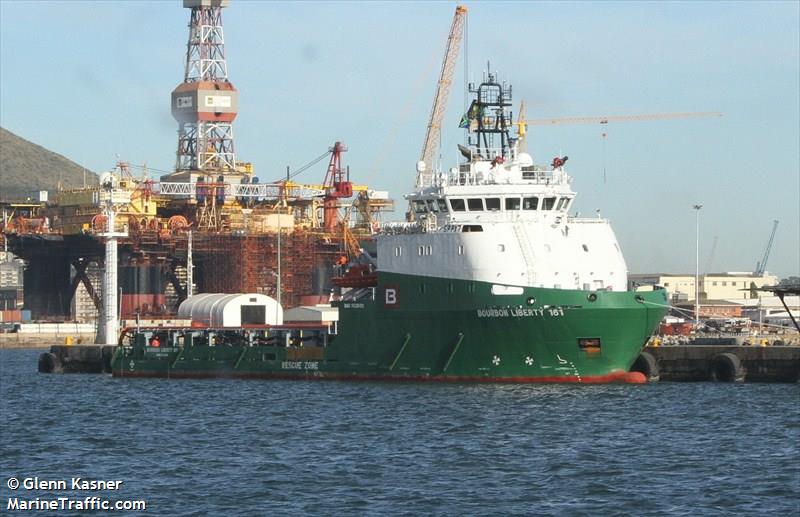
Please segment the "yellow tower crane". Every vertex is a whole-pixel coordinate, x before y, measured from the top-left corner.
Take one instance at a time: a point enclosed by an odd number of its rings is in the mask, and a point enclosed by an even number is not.
[[[590,117],[580,116],[568,117],[524,120],[524,107],[521,107],[519,120],[520,128],[530,125],[547,125],[570,124],[589,124],[593,123],[606,124],[610,122],[624,122],[654,120],[662,120],[692,118],[721,117],[723,113],[717,112],[682,112],[627,115],[597,116]],[[521,135],[524,135],[525,130],[523,128]]]

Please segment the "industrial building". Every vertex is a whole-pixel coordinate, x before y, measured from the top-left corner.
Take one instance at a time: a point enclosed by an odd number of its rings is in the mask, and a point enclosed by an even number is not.
[[[741,300],[756,299],[762,294],[755,289],[766,286],[778,284],[778,277],[767,273],[756,275],[750,272],[706,273],[699,276],[699,295],[700,301],[707,300]],[[695,274],[675,274],[653,273],[651,274],[629,274],[629,280],[632,288],[639,290],[652,288],[652,286],[659,286],[665,288],[670,294],[670,298],[674,303],[683,302],[693,302],[695,298]]]
[[[170,93],[171,111],[178,125],[175,171],[154,180],[145,168],[120,161],[113,171],[101,174],[99,186],[61,191],[42,203],[4,204],[2,227],[3,244],[24,261],[24,305],[36,320],[93,322],[116,309],[102,307],[103,293],[120,294],[119,303],[112,302],[122,319],[167,317],[176,313],[180,302],[195,293],[256,293],[272,297],[285,307],[329,301],[335,264],[341,258],[368,254],[382,213],[394,209],[389,194],[351,183],[349,168],[342,163],[347,147],[340,141],[296,171],[273,171],[268,175],[285,179],[265,183],[258,177],[252,164],[238,160],[235,150],[233,124],[237,115],[239,93],[230,81],[221,19],[228,0],[183,0],[190,14],[182,82]],[[328,159],[325,177],[315,184],[300,184],[291,180],[294,175]],[[114,254],[108,256],[108,241],[115,241]]]

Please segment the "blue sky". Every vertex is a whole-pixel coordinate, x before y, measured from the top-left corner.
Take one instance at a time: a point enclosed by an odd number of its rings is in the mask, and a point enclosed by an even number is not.
[[[549,163],[553,156],[566,153],[578,198],[576,209],[587,216],[599,208],[612,222],[632,272],[693,272],[695,267],[695,203],[702,203],[700,267],[712,271],[751,271],[762,254],[774,219],[781,220],[767,269],[783,277],[800,273],[800,1],[769,2],[469,2],[467,53],[470,80],[479,80],[486,62],[514,87],[515,102],[525,98],[529,118],[721,110],[723,118],[532,128],[528,145],[537,163]],[[286,166],[299,167],[321,154],[337,139],[349,144],[345,158],[355,181],[390,191],[399,204],[412,184],[455,2],[272,2],[233,0],[223,17],[230,76],[240,93],[240,112],[235,124],[237,159],[253,162],[263,182],[281,177]],[[180,1],[0,1],[0,125],[98,172],[113,167],[116,157],[164,171],[174,167],[177,128],[169,109],[170,91],[181,82],[189,12]],[[454,166],[463,133],[457,126],[464,103],[463,58],[457,73],[442,140],[442,164]],[[310,183],[322,181],[323,164],[296,178]]]

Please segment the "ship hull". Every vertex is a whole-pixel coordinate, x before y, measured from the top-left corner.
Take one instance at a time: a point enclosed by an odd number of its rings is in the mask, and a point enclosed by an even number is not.
[[[114,376],[138,377],[201,378],[205,377],[472,382],[642,382],[642,377],[627,372],[667,310],[664,291],[642,293],[507,287],[478,282],[381,273],[379,285],[362,299],[340,303],[338,330],[323,346],[260,346],[256,347],[200,346],[166,349],[119,349],[112,364]]]

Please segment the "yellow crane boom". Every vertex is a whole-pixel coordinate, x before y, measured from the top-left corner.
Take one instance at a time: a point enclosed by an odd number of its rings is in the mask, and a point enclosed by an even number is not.
[[[440,140],[442,122],[445,112],[463,36],[467,10],[466,6],[457,6],[455,12],[448,38],[439,79],[420,159],[426,165],[418,170],[417,185],[421,186],[429,184],[433,174],[433,167]]]
[[[547,125],[570,124],[589,124],[593,123],[606,124],[610,122],[626,122],[635,121],[658,120],[693,118],[720,117],[724,115],[719,112],[677,112],[673,113],[665,113],[603,116],[586,117],[581,116],[524,120],[521,116],[518,124],[523,125]]]

